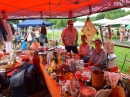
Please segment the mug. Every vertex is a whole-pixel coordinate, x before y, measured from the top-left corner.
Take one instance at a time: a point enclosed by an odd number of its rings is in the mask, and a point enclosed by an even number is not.
[[[56,78],[56,73],[54,72],[52,73],[51,74],[51,78],[54,79]]]
[[[77,97],[78,93],[78,89],[76,88],[72,88],[71,93],[72,97]]]
[[[65,91],[64,93],[64,97],[69,97],[70,96],[69,91]]]

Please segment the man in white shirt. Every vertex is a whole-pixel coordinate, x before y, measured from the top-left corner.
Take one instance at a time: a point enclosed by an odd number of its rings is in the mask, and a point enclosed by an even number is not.
[[[66,48],[67,52],[71,52],[71,49],[76,55],[78,53],[77,44],[78,37],[78,33],[77,29],[73,27],[73,21],[71,20],[68,21],[68,26],[63,30],[61,35],[63,44],[65,45],[65,50]]]

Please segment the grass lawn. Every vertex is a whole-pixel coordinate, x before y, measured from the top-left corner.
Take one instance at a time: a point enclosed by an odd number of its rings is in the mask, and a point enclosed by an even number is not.
[[[115,46],[114,48],[116,56],[117,56],[116,61],[119,68],[120,70],[122,66],[122,65],[124,61],[125,56],[127,52],[130,52],[130,49],[128,48],[124,48]],[[129,66],[130,68],[130,62],[125,62],[124,67],[122,71],[123,73],[127,73],[127,75],[129,70],[130,70]],[[129,59],[130,61],[130,53],[127,57],[127,59]]]
[[[120,47],[115,46],[114,48],[116,56],[117,56],[116,61],[119,68],[121,70],[122,65],[124,61],[125,56],[127,52],[130,52],[130,49],[126,48]],[[54,36],[52,32],[48,32],[47,36],[49,40],[50,39],[54,39],[53,38],[55,39],[60,38],[61,32],[54,32]],[[125,62],[123,70],[120,72],[125,73],[129,74],[128,73],[129,69],[130,70],[129,66],[130,68],[130,62]],[[78,44],[82,43],[81,42],[80,38],[81,34],[80,32],[79,35]],[[127,58],[129,58],[130,60],[130,53]],[[96,36],[94,37],[100,37],[100,35]],[[63,44],[61,42],[58,44]]]

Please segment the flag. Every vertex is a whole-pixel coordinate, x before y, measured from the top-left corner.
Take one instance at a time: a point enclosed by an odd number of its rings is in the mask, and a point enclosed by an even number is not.
[[[95,27],[92,23],[88,17],[82,30],[82,31],[84,34],[85,36],[86,34],[87,40],[89,43],[97,32],[96,28]]]

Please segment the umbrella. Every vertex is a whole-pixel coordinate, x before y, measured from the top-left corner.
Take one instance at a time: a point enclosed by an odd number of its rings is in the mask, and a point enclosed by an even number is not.
[[[42,26],[43,21],[46,27],[51,26],[54,24],[52,23],[44,20],[36,19],[32,19],[30,20],[25,20],[25,21],[18,24],[16,25],[19,27],[25,27],[34,26],[32,27],[38,26]]]

